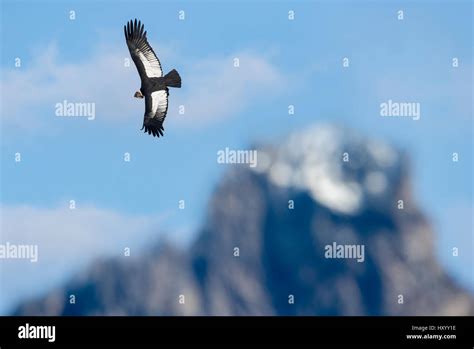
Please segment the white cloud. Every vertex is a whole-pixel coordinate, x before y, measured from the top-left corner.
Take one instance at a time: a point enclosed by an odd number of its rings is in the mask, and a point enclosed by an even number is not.
[[[30,61],[24,58],[21,68],[3,69],[0,86],[3,126],[15,126],[24,129],[36,129],[42,126],[52,126],[58,117],[54,115],[55,104],[67,100],[71,102],[96,102],[96,120],[108,120],[110,127],[127,121],[134,122],[141,119],[144,112],[144,102],[133,98],[133,94],[140,87],[140,80],[132,60],[130,67],[124,67],[124,60],[129,57],[128,49],[98,46],[95,53],[85,60],[72,63],[65,62],[60,58],[58,47],[51,43],[45,50]],[[181,120],[180,124],[199,126],[208,121],[221,120],[243,110],[259,98],[277,91],[283,80],[276,67],[264,58],[252,53],[236,53],[230,56],[201,59],[178,59],[171,50],[159,47],[157,51],[166,71],[175,68],[181,73],[183,82],[183,89],[171,91],[169,115],[174,119]],[[240,57],[240,68],[233,68],[233,57]],[[185,105],[185,117],[178,114],[178,105]]]
[[[59,61],[57,45],[50,44],[43,53],[37,56],[30,62],[24,59],[21,68],[15,68],[4,71],[1,83],[2,112],[4,124],[12,124],[24,128],[35,128],[52,122],[55,118],[55,104],[64,100],[75,102],[96,102],[98,118],[109,117],[116,121],[123,120],[137,114],[138,107],[134,104],[133,94],[139,86],[139,79],[133,66],[128,68],[124,67],[124,60],[128,51],[113,50],[104,48],[100,48],[92,58],[82,62],[72,64]]]
[[[276,67],[266,59],[255,54],[247,52],[243,53],[237,53],[230,56],[206,59],[193,65],[191,74],[183,79],[183,84],[187,86],[184,97],[177,96],[178,105],[185,105],[185,116],[177,119],[189,125],[198,125],[213,121],[221,120],[234,115],[244,110],[257,100],[268,95],[273,95],[283,90],[283,77]],[[234,57],[239,57],[239,67],[234,67]]]
[[[0,259],[0,272],[0,314],[8,311],[20,300],[46,291],[64,281],[64,277],[70,277],[72,273],[78,271],[95,259],[116,255],[123,255],[124,247],[130,247],[132,257],[138,254],[137,250],[146,243],[153,239],[157,239],[159,231],[165,217],[161,215],[151,216],[138,215],[134,216],[90,206],[78,208],[74,211],[67,208],[56,208],[50,209],[27,206],[1,206],[1,230],[0,243],[38,245],[38,259],[36,263],[23,259]]]

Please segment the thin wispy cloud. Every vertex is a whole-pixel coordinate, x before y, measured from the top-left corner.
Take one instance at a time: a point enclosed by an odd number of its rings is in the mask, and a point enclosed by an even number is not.
[[[134,67],[125,67],[126,52],[120,52],[119,50],[100,48],[92,58],[76,63],[59,61],[59,49],[56,44],[51,44],[38,56],[34,57],[31,62],[23,63],[23,67],[10,69],[2,73],[4,77],[1,82],[2,99],[4,98],[2,111],[4,124],[16,126],[22,128],[30,128],[50,124],[57,118],[55,114],[55,105],[64,101],[96,103],[97,107],[98,119],[108,118],[116,121],[122,121],[134,114],[133,85],[138,83]]]
[[[284,79],[283,75],[276,66],[267,59],[254,53],[244,52],[222,57],[209,58],[199,61],[192,66],[192,73],[184,80],[183,85],[188,85],[184,97],[178,96],[178,103],[185,107],[184,117],[178,119],[183,124],[189,125],[204,124],[221,120],[234,116],[243,111],[262,97],[276,95],[283,90]],[[238,58],[238,67],[233,65]]]
[[[8,243],[19,245],[37,245],[38,252],[37,263],[26,259],[2,259],[0,276],[1,282],[0,313],[7,311],[6,306],[11,306],[21,299],[43,292],[64,281],[64,276],[81,269],[98,257],[115,256],[124,256],[124,251],[126,247],[130,248],[131,256],[137,255],[139,249],[144,243],[157,238],[160,230],[167,217],[167,214],[145,215],[132,215],[92,206],[83,207],[72,210],[67,207],[55,208],[40,208],[27,205],[20,206],[2,205],[1,210],[1,232],[0,243],[4,244]]]
[[[4,69],[0,86],[2,98],[2,121],[4,127],[13,127],[23,130],[32,130],[54,124],[58,117],[55,113],[55,105],[65,100],[74,103],[95,103],[96,117],[97,121],[106,121],[110,127],[119,126],[125,122],[137,122],[144,113],[144,103],[133,98],[134,92],[140,88],[140,82],[136,69],[125,48],[112,48],[99,45],[92,57],[76,62],[65,62],[60,59],[59,48],[52,42],[40,55],[33,57],[32,62],[24,62],[20,68]],[[175,59],[172,50],[158,47],[158,51],[166,53],[160,56],[164,62],[177,61],[176,65],[185,71],[183,75],[183,88],[179,91],[173,91],[170,97],[169,112],[173,123],[195,127],[229,118],[248,108],[260,98],[274,94],[281,90],[283,85],[283,74],[268,59],[255,53],[244,52],[223,56],[193,60],[189,63]],[[239,58],[239,67],[234,67],[234,58]],[[184,114],[180,114],[180,106],[184,106]]]

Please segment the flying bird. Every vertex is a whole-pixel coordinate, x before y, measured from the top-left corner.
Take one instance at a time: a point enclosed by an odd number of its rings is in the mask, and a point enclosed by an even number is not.
[[[152,48],[147,41],[146,31],[144,31],[144,25],[136,19],[134,21],[130,20],[124,27],[125,39],[132,58],[138,71],[141,81],[141,87],[133,96],[137,98],[145,99],[145,112],[142,130],[158,137],[163,135],[163,123],[167,114],[168,108],[168,100],[169,92],[168,87],[181,88],[181,78],[178,72],[174,69],[167,74],[163,76],[163,71],[159,60]]]

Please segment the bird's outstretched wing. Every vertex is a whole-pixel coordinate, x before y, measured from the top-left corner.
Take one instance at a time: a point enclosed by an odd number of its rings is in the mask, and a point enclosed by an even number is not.
[[[149,134],[151,134],[158,137],[163,136],[163,130],[164,132],[163,123],[165,118],[167,114],[168,106],[168,97],[169,93],[167,88],[163,90],[159,90],[154,92],[149,95],[145,95],[145,113],[143,125],[142,129]]]
[[[124,28],[124,30],[126,41],[128,47],[132,58],[137,68],[139,74],[142,80],[153,77],[162,77],[163,73],[160,62],[157,57],[152,48],[149,44],[146,37],[146,31],[144,31],[144,25],[135,19],[134,21],[130,20]]]

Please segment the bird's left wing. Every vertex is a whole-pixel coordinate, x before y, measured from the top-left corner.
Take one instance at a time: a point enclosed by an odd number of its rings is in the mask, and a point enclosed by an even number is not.
[[[149,95],[145,95],[145,113],[143,125],[142,129],[149,134],[153,134],[153,136],[163,136],[163,132],[164,130],[163,125],[165,118],[167,114],[168,106],[168,97],[169,93],[167,88],[163,90],[159,90],[154,92]]]
[[[144,25],[135,19],[135,21],[129,21],[125,27],[124,25],[124,31],[127,45],[129,49],[132,58],[136,66],[142,80],[153,77],[162,77],[163,73],[160,62],[149,43],[148,43],[146,35],[147,33],[144,29]]]

